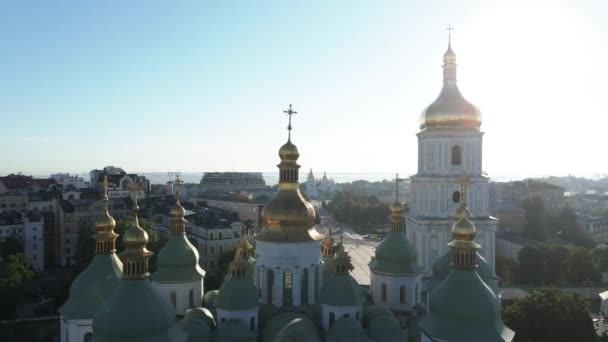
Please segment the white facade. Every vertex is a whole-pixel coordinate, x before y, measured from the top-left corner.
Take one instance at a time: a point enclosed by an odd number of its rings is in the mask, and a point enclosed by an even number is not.
[[[60,338],[61,342],[91,342],[93,334],[92,331],[92,319],[68,320],[62,317],[61,320],[60,334]]]
[[[410,310],[421,300],[420,297],[422,286],[421,274],[403,275],[387,274],[376,272],[371,270],[371,280],[370,289],[374,303],[384,305],[393,310],[403,311]]]
[[[305,184],[306,190],[306,194],[312,198],[315,199],[322,195],[331,195],[337,190],[337,186],[332,178],[327,177],[326,173],[324,173],[323,177],[316,179],[311,169],[308,176]]]
[[[273,304],[278,307],[285,305],[297,306],[305,303],[314,304],[322,286],[321,240],[308,242],[291,243],[256,241],[256,285],[260,293],[262,303]]]
[[[24,226],[25,239],[24,240],[24,248],[25,254],[31,258],[32,266],[36,272],[40,272],[44,271],[44,224],[44,220],[41,216],[37,221],[33,221],[26,219]]]
[[[489,179],[482,174],[482,133],[474,130],[452,129],[426,130],[418,133],[419,144],[418,155],[418,173],[410,178],[409,201],[413,206],[407,216],[407,238],[413,243],[418,254],[418,262],[423,268],[426,276],[432,275],[432,264],[448,250],[447,244],[451,238],[452,215],[457,207],[461,189],[459,179],[463,173],[470,179],[466,197],[472,218],[478,229],[476,241],[482,246],[480,252],[488,262],[493,273],[494,271],[494,247],[496,220],[490,217],[489,198]]]
[[[177,282],[173,282],[161,283],[153,281],[151,283],[153,288],[175,308],[176,315],[184,316],[187,310],[191,308],[199,307],[202,305],[203,289],[203,277],[199,280],[179,283]]]
[[[84,179],[84,178],[77,175],[72,176],[68,173],[59,173],[57,174],[51,174],[50,178],[54,179],[57,183],[61,185],[65,188],[69,185],[72,185],[79,189],[88,188],[88,183]]]
[[[349,317],[359,321],[361,320],[362,312],[362,305],[352,306],[335,306],[323,304],[322,307],[322,327],[326,332],[330,329],[334,322],[342,318]]]
[[[216,308],[217,316],[217,321],[216,323],[218,328],[222,326],[225,322],[231,319],[236,319],[242,321],[245,325],[249,326],[250,330],[257,333],[258,319],[258,307],[249,310],[239,311],[232,311]]]

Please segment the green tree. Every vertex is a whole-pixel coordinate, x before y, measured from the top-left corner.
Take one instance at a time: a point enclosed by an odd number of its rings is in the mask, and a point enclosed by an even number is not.
[[[591,253],[595,263],[597,266],[600,272],[604,272],[608,271],[608,248],[594,248]]]
[[[515,341],[535,342],[548,341],[556,342],[587,341],[597,341],[591,317],[589,316],[587,304],[581,296],[570,293],[564,293],[552,288],[542,288],[532,291],[531,295],[517,301],[504,309],[502,317],[505,324],[515,331]]]
[[[501,279],[501,283],[512,284],[517,283],[519,274],[519,263],[516,261],[505,257],[497,256],[495,260],[496,273]]]
[[[0,304],[0,319],[10,319],[15,317],[17,304],[22,290],[22,285],[23,281],[32,277],[33,273],[29,266],[29,261],[26,255],[22,253],[17,253],[19,254],[10,255],[6,258],[0,256]]]
[[[524,200],[523,205],[525,212],[526,224],[524,228],[524,235],[532,239],[540,241],[544,240],[548,237],[546,221],[546,217],[543,200],[537,196],[529,199]]]
[[[214,272],[209,272],[205,275],[204,284],[205,292],[215,290],[220,288],[227,274],[230,263],[234,258],[236,251],[234,248],[233,250],[223,251],[218,260],[217,266]]]
[[[545,285],[556,285],[561,283],[565,280],[566,276],[564,271],[566,263],[570,256],[568,248],[560,245],[541,246],[542,260],[543,265],[542,270],[542,283]]]
[[[11,255],[13,255],[24,252],[22,243],[14,236],[8,236],[4,240],[0,242],[0,257],[6,258]]]
[[[595,262],[589,249],[582,247],[575,247],[570,251],[570,255],[566,262],[566,275],[569,282],[573,284],[580,284],[585,281],[599,282],[600,276],[598,266]]]
[[[337,192],[330,203],[328,203],[327,208],[338,221],[350,224],[361,231],[373,231],[378,225],[385,224],[390,211],[388,205],[381,203],[377,197],[368,195],[362,192],[347,191],[343,192]]]
[[[531,284],[540,285],[542,282],[542,270],[543,266],[542,253],[538,247],[528,246],[521,249],[518,255],[519,265],[519,280],[524,284]]]

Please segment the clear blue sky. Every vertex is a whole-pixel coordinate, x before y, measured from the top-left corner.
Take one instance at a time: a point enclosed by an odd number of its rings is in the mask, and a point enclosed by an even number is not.
[[[446,24],[454,24],[453,46],[458,56],[460,87],[465,96],[484,112],[484,168],[491,174],[587,174],[608,172],[606,150],[606,80],[608,76],[608,6],[606,2],[520,1],[7,1],[0,3],[0,111],[3,129],[0,138],[0,173],[84,172],[107,165],[118,165],[132,171],[276,171],[278,147],[286,140],[287,119],[282,112],[291,102],[300,113],[294,118],[293,141],[300,147],[302,167],[331,172],[415,172],[419,112],[437,96],[441,85],[441,57],[447,44]]]

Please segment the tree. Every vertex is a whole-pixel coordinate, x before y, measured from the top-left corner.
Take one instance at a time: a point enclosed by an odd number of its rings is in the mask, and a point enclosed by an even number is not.
[[[546,221],[546,217],[543,200],[537,196],[529,199],[524,200],[523,205],[525,212],[526,224],[524,228],[524,235],[532,239],[540,241],[544,240],[548,237]]]
[[[570,256],[566,263],[566,274],[569,282],[575,284],[580,284],[585,281],[599,282],[600,278],[600,273],[597,264],[595,264],[590,251],[583,247],[575,247],[570,252]]]
[[[592,320],[588,313],[588,307],[583,298],[577,294],[561,292],[553,288],[542,288],[533,291],[530,295],[517,301],[503,310],[502,318],[505,324],[515,331],[515,341],[535,342],[540,341],[564,342],[579,341],[597,341]]]
[[[501,283],[512,284],[517,283],[519,274],[519,264],[517,261],[504,257],[496,256],[495,262],[496,268],[496,273],[501,279]]]
[[[542,283],[545,285],[556,285],[561,283],[565,280],[566,276],[564,271],[566,262],[569,259],[570,255],[568,248],[560,245],[550,245],[541,247],[543,265],[542,270]]]
[[[534,284],[538,285],[542,283],[542,271],[543,265],[542,254],[541,250],[537,247],[528,246],[521,249],[518,255],[519,263],[519,279],[522,283],[527,284]]]
[[[24,252],[22,243],[14,236],[9,236],[4,239],[0,244],[0,257],[7,259],[9,255],[13,255]]]
[[[33,276],[33,272],[29,267],[29,261],[24,253],[17,253],[19,254],[10,255],[6,258],[0,257],[0,304],[0,319],[9,319],[14,318],[16,311],[16,306],[21,293],[23,280],[31,278]]]
[[[215,290],[220,288],[227,274],[230,262],[235,258],[236,249],[235,249],[222,252],[218,260],[217,268],[212,272],[206,273],[204,280],[204,285],[205,291]]]
[[[331,202],[327,204],[327,208],[338,221],[348,223],[356,227],[361,231],[369,231],[373,230],[379,225],[387,222],[387,218],[390,212],[388,205],[384,204],[376,196],[370,196],[362,192],[346,191],[344,192],[337,192],[334,196]]]

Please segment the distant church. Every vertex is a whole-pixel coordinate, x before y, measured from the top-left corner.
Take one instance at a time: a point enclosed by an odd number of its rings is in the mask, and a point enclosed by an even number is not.
[[[158,269],[149,274],[148,262],[152,253],[146,249],[148,235],[139,225],[137,200],[133,210],[134,223],[123,234],[124,250],[116,254],[115,222],[107,208],[107,179],[105,183],[105,211],[95,224],[95,258],[73,282],[68,301],[61,309],[61,341],[109,342],[246,341],[413,341],[488,342],[513,341],[514,333],[501,321],[499,292],[493,270],[493,222],[487,214],[487,179],[481,175],[481,121],[478,109],[464,100],[457,89],[455,56],[450,46],[444,57],[444,87],[438,99],[424,111],[419,138],[420,154],[419,173],[412,178],[412,210],[409,214],[397,197],[390,207],[390,231],[376,249],[369,263],[370,287],[361,287],[350,273],[353,267],[346,245],[335,242],[330,229],[324,235],[315,230],[315,208],[299,193],[299,150],[291,141],[291,116],[296,112],[289,106],[288,140],[279,150],[279,184],[277,193],[261,213],[262,231],[254,237],[255,246],[251,245],[244,233],[220,290],[206,291],[202,288],[205,272],[200,266],[198,252],[186,238],[184,214],[178,192],[171,213],[171,237],[158,256]]]
[[[337,186],[333,179],[334,178],[328,178],[326,173],[324,172],[322,178],[316,179],[311,168],[310,170],[305,184],[306,194],[312,199],[317,199],[322,196],[329,197],[334,194],[337,189]]]

